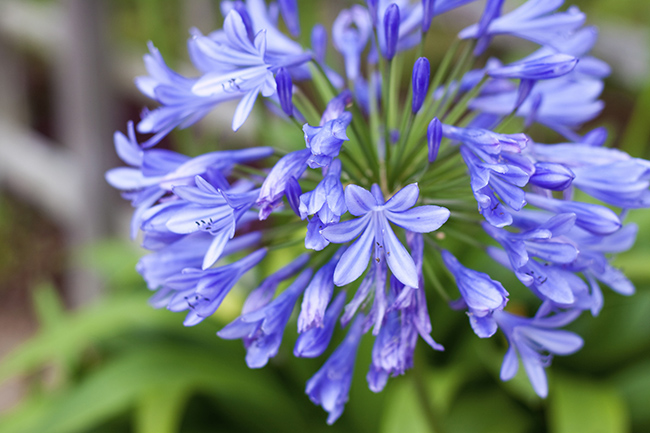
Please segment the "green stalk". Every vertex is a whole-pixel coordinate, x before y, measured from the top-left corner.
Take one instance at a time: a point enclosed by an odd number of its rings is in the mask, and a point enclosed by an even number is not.
[[[414,135],[410,133],[409,140],[404,143],[404,148],[401,152],[410,156],[406,158],[407,162],[412,160],[413,151],[409,151],[412,142],[416,144],[424,137],[426,137],[426,128],[431,118],[428,114],[432,111],[432,108],[436,101],[433,96],[436,90],[440,86],[448,71],[452,61],[460,45],[461,40],[456,40],[445,54],[442,61],[437,69],[424,102],[423,106],[419,112],[415,117],[412,126],[409,128],[417,133]]]
[[[448,94],[452,83],[460,78],[471,66],[473,43],[466,43],[460,55],[460,59],[454,66],[450,75],[447,79],[447,83],[441,99],[434,100],[433,94],[446,74],[452,59],[458,47],[456,42],[446,54],[435,76],[424,106],[416,117],[412,129],[416,131],[416,135],[411,135],[411,139],[405,144],[406,161],[421,161],[426,159],[419,156],[421,146],[419,144],[426,135],[427,124],[436,112],[437,112],[442,101],[446,99],[445,105],[449,105],[457,93],[459,87],[457,86],[450,98]],[[402,176],[397,179],[402,180],[407,179],[420,169],[416,168],[407,176]]]
[[[427,95],[423,106],[419,113],[418,118],[420,120],[424,119],[426,122],[427,118],[426,113],[429,113],[435,101],[433,95],[442,82],[451,64],[451,62],[457,51],[460,44],[460,40],[455,40],[455,41],[450,48],[445,54],[435,74]],[[419,123],[415,122],[417,126]]]
[[[366,183],[361,179],[365,179],[363,172],[363,168],[359,164],[355,158],[350,156],[343,151],[347,149],[342,149],[342,152],[339,153],[339,158],[345,167],[345,171],[355,183],[362,185]],[[355,169],[354,172],[351,168]]]
[[[316,108],[312,103],[301,90],[294,94],[293,102],[300,113],[304,115],[308,124],[315,125],[319,123],[321,116]]]
[[[460,89],[460,79],[464,76],[466,72],[470,70],[474,60],[472,55],[474,43],[467,43],[463,50],[459,61],[455,66],[447,82],[443,96],[434,104],[433,115],[436,116],[440,113],[444,114],[453,102]],[[454,82],[456,83],[454,90],[449,94],[451,87]]]
[[[387,132],[389,133],[396,126],[397,120],[397,115],[399,104],[399,89],[403,67],[403,62],[401,61],[402,55],[395,57],[390,63],[389,90],[390,99],[389,100],[390,104],[387,104],[388,116]]]
[[[461,116],[467,109],[469,102],[477,96],[480,92],[488,77],[486,74],[477,85],[476,85],[460,99],[458,103],[454,107],[441,121],[443,121],[447,124],[454,125],[458,121]]]
[[[384,148],[384,161],[390,161],[391,157],[391,149],[389,139],[389,123],[388,106],[391,102],[390,98],[389,87],[391,69],[381,55],[379,59],[380,64],[380,68],[383,72],[382,85],[382,94],[383,96],[381,105],[384,124],[383,136]]]
[[[421,367],[422,359],[417,359],[418,362],[414,362],[413,370],[411,376],[420,405],[429,426],[430,431],[433,433],[443,433],[442,427],[438,420],[435,408],[429,396],[428,390],[426,387],[426,378],[422,375]]]
[[[409,114],[407,122],[405,126],[400,132],[400,139],[398,142],[396,155],[393,159],[391,166],[391,175],[388,180],[391,188],[394,187],[395,180],[396,174],[401,163],[402,159],[405,149],[404,150],[405,145],[408,141],[409,135],[410,137],[412,122],[413,124],[414,115],[411,110],[404,110],[411,114]]]
[[[362,172],[363,176],[367,178],[369,170],[378,177],[378,169],[374,164],[366,165],[374,160],[372,150],[368,148],[369,146],[365,145],[359,130],[359,123],[362,118],[359,112],[356,116],[353,113],[352,129],[347,131],[350,139],[350,145],[345,148],[351,153],[351,157],[357,160],[359,167],[363,167]],[[337,95],[336,89],[329,80],[321,66],[316,62],[309,63],[313,82],[324,104],[326,104]],[[362,161],[367,164],[361,164]]]

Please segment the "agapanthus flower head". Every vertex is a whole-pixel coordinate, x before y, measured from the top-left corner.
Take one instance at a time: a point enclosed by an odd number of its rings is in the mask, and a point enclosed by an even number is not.
[[[217,333],[224,339],[241,339],[247,351],[246,362],[252,368],[264,367],[281,349],[284,332],[300,333],[292,352],[298,357],[321,357],[333,341],[342,341],[308,382],[305,390],[311,400],[327,411],[330,424],[340,417],[349,394],[358,348],[363,338],[372,339],[372,355],[364,361],[369,389],[379,393],[391,377],[403,374],[415,364],[414,350],[421,337],[432,350],[444,350],[434,339],[429,307],[464,310],[477,337],[490,338],[500,329],[509,343],[500,378],[513,378],[520,358],[536,393],[545,398],[548,392],[545,371],[553,355],[569,355],[583,346],[579,335],[561,329],[587,310],[595,317],[603,307],[602,283],[621,295],[633,295],[635,286],[611,263],[612,255],[632,247],[639,227],[624,222],[628,209],[650,207],[650,163],[606,146],[606,129],[580,130],[604,108],[599,98],[610,66],[588,54],[598,37],[594,27],[582,27],[587,16],[562,0],[527,0],[513,10],[504,0],[487,0],[444,59],[433,59],[426,50],[439,16],[475,0],[369,0],[339,12],[334,22],[314,25],[309,50],[292,38],[299,35],[301,10],[296,0],[282,0],[268,7],[263,0],[222,1],[223,28],[205,35],[194,29],[188,42],[189,58],[199,73],[190,79],[171,70],[152,43],[144,59],[148,75],[135,80],[140,91],[160,105],[114,136],[115,150],[127,166],[108,171],[105,178],[132,203],[131,236],[142,232],[142,246],[152,252],[136,265],[153,294],[152,306],[187,313],[184,324],[192,327],[212,315],[237,284],[250,292],[239,317]],[[173,129],[193,126],[223,101],[237,101],[231,128],[237,132],[249,116],[259,95],[264,96],[280,132],[271,143],[261,130],[253,147],[212,151],[195,157],[156,147]],[[538,45],[521,58],[504,64],[489,45],[496,35],[521,38]],[[499,280],[470,266],[466,251],[474,251],[506,268]],[[557,144],[542,144],[515,128],[538,123],[558,132]],[[260,263],[268,256],[285,265],[269,275]],[[336,52],[327,54],[329,27]],[[513,312],[538,311],[531,318]],[[408,86],[401,76],[404,70],[411,76]],[[298,306],[297,324],[289,324]],[[533,295],[519,298],[523,289]]]
[[[574,311],[546,317],[525,318],[515,316],[506,312],[497,312],[494,317],[500,328],[504,333],[509,343],[509,348],[504,358],[501,373],[501,380],[510,380],[515,376],[519,365],[517,357],[521,358],[523,365],[536,393],[541,397],[547,397],[548,387],[544,368],[550,365],[553,355],[567,355],[575,352],[583,346],[583,340],[572,332],[556,329],[571,322],[580,312]]]

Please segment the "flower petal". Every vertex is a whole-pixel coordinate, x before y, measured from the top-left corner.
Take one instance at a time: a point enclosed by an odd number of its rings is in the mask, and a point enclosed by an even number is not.
[[[350,213],[355,216],[360,216],[366,214],[372,210],[378,205],[373,195],[368,191],[354,184],[349,184],[345,190],[345,200]]]
[[[384,209],[394,212],[402,212],[413,207],[416,203],[419,196],[419,189],[416,182],[403,188],[390,198],[384,205]]]
[[[349,247],[343,255],[336,267],[334,274],[334,283],[338,286],[343,286],[356,280],[366,269],[371,255],[373,242],[375,238],[374,227],[368,226],[360,238]]]
[[[368,224],[372,215],[370,214],[360,218],[354,219],[327,226],[321,232],[322,236],[330,242],[339,243],[343,243],[351,241],[361,233]]]
[[[426,233],[434,231],[441,227],[448,219],[450,215],[450,211],[444,207],[428,205],[414,208],[401,212],[384,211],[385,216],[392,222],[397,225],[410,231],[420,233]]]
[[[383,244],[386,255],[386,259],[389,267],[395,277],[406,286],[414,288],[418,288],[419,286],[417,269],[413,260],[409,253],[397,238],[392,229],[385,218],[382,218],[382,230]]]

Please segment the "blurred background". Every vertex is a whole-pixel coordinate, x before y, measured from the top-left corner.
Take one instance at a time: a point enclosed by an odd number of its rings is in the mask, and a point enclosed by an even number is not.
[[[125,131],[127,120],[137,120],[143,106],[155,107],[134,88],[133,77],[145,74],[142,56],[152,40],[172,68],[192,76],[184,45],[190,26],[207,33],[222,23],[217,0],[0,0],[0,433],[31,433],[121,432],[150,433],[327,431],[332,432],[428,432],[432,424],[447,432],[648,432],[650,423],[650,215],[642,211],[631,212],[627,219],[641,225],[636,247],[614,260],[635,283],[638,293],[629,299],[607,292],[604,309],[597,319],[584,315],[570,328],[584,336],[585,346],[577,355],[556,359],[549,372],[551,394],[545,401],[535,396],[523,372],[506,384],[497,379],[505,345],[501,336],[484,342],[473,335],[464,315],[450,311],[435,295],[429,298],[434,338],[448,349],[442,354],[418,347],[415,371],[391,380],[383,394],[369,392],[364,380],[372,342],[363,343],[351,392],[344,414],[331,428],[325,424],[326,414],[303,394],[305,383],[324,361],[296,359],[291,355],[293,332],[287,332],[279,355],[264,370],[247,370],[241,342],[219,340],[214,332],[237,316],[246,287],[237,289],[214,317],[193,328],[182,327],[183,315],[154,310],[147,305],[148,290],[134,268],[142,252],[128,237],[129,205],[103,181],[106,169],[121,165],[112,146],[113,131]],[[575,0],[601,34],[595,53],[614,68],[603,95],[607,108],[593,124],[608,127],[610,143],[637,157],[650,158],[650,8],[645,0]],[[229,127],[233,107],[224,105],[194,129],[175,132],[162,144],[191,155],[237,144]],[[309,31],[317,19],[329,28],[340,8],[353,2],[301,0],[302,43],[309,47]],[[458,30],[480,15],[481,1],[434,22],[442,44],[426,54],[436,60]],[[246,123],[235,139],[267,143],[283,136],[284,126],[275,119],[260,118]],[[495,50],[528,50],[497,38]],[[468,252],[464,259],[468,265],[486,260],[485,255]],[[508,9],[523,2],[506,1]]]

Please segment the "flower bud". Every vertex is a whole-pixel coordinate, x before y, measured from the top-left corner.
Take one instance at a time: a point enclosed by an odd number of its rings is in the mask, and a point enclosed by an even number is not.
[[[421,56],[415,63],[412,76],[413,97],[412,102],[412,111],[415,115],[421,108],[429,88],[430,68],[430,64],[427,58]]]
[[[571,184],[576,175],[567,167],[562,164],[545,162],[539,162],[535,164],[535,173],[530,178],[529,182],[534,185],[547,189],[559,191],[567,189]]]
[[[398,38],[399,40],[400,13],[399,8],[394,2],[386,10],[383,22],[384,26],[385,44],[383,56],[388,60],[392,60],[396,53]]]
[[[440,146],[441,141],[442,137],[442,125],[438,118],[434,117],[430,123],[427,129],[428,155],[429,162],[432,163],[436,160]]]
[[[377,27],[378,6],[378,0],[366,0],[367,7],[370,14],[372,20],[373,26]]]
[[[326,53],[327,43],[327,32],[324,26],[320,24],[316,24],[312,29],[311,38],[312,49],[314,53],[314,58],[320,62],[324,62]]]
[[[422,24],[422,30],[424,33],[428,32],[434,15],[435,0],[422,0],[423,9]]]
[[[277,86],[277,90],[280,103],[282,109],[287,116],[293,116],[292,89],[292,80],[290,75],[284,68],[280,68],[275,78]]]
[[[283,19],[288,29],[292,36],[296,37],[300,35],[300,26],[298,14],[298,6],[296,0],[278,0],[278,2]]]

